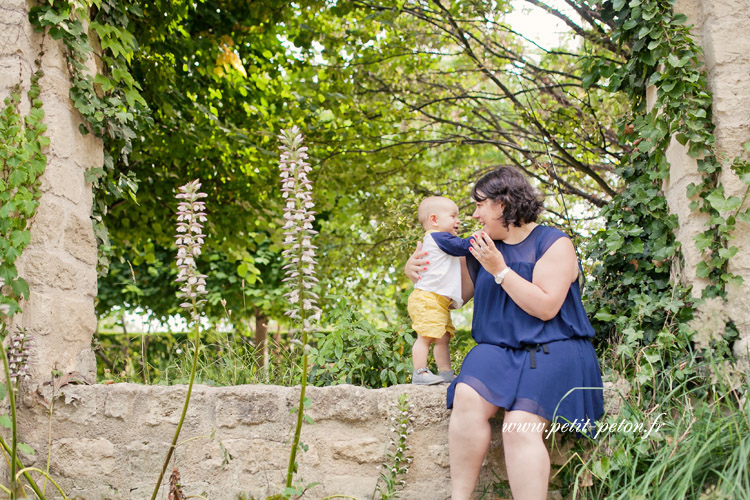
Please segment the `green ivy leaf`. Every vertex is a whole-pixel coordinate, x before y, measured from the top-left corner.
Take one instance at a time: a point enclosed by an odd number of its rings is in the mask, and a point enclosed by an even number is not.
[[[729,248],[723,248],[719,249],[719,255],[723,258],[727,260],[731,259],[733,257],[737,254],[739,250],[737,246],[733,246]]]
[[[680,13],[676,14],[675,14],[672,20],[672,24],[681,25],[685,23],[688,19],[688,18],[685,14]]]
[[[25,300],[29,300],[30,291],[28,283],[24,279],[19,277],[11,282],[11,287],[15,295],[19,297],[23,297]]]
[[[703,251],[707,248],[709,248],[714,241],[713,235],[708,234],[704,233],[700,233],[695,236],[696,247],[699,251]]]
[[[26,247],[30,242],[30,231],[24,230],[13,230],[10,236],[10,240],[13,246],[22,249]]]
[[[744,222],[750,222],[750,209],[749,209],[742,212],[738,213],[737,218],[739,221]]]
[[[736,210],[741,205],[741,200],[736,195],[725,199],[723,194],[720,189],[714,189],[706,198],[706,199],[714,209],[720,213],[722,213]]]
[[[9,184],[11,188],[15,188],[27,181],[28,177],[27,173],[24,169],[20,168],[15,168],[11,173],[9,177]]]
[[[12,424],[11,420],[7,414],[2,414],[4,415],[0,415],[0,426],[4,427],[5,428],[10,429],[12,428]]]
[[[35,455],[35,450],[30,446],[24,443],[18,442],[17,445],[17,449],[21,452],[27,455]]]
[[[608,322],[615,320],[617,316],[611,313],[608,308],[604,307],[597,312],[594,317],[599,321]]]
[[[704,261],[700,261],[697,266],[696,271],[696,275],[701,278],[708,278],[711,270],[707,263]]]

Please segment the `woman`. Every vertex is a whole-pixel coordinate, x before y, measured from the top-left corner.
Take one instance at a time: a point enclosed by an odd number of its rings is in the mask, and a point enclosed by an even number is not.
[[[452,410],[449,431],[452,500],[469,500],[475,488],[483,460],[489,448],[491,433],[489,420],[500,408],[504,408],[503,443],[509,481],[515,500],[546,499],[550,468],[549,454],[543,440],[545,429],[553,419],[565,422],[593,422],[603,414],[602,391],[590,389],[602,386],[599,366],[590,339],[594,334],[583,307],[578,282],[579,267],[572,241],[558,229],[537,224],[536,220],[543,208],[539,196],[521,172],[511,167],[502,167],[481,178],[471,192],[477,207],[472,216],[482,224],[482,231],[475,235],[463,268],[462,285],[464,303],[474,296],[472,335],[477,344],[465,358],[459,375],[448,388],[447,404]],[[406,264],[405,273],[414,282],[429,261],[419,246]]]

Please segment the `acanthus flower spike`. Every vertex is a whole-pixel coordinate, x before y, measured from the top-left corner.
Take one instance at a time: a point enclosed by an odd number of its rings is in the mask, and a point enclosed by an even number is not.
[[[308,157],[306,146],[302,146],[303,138],[298,128],[295,126],[282,132],[279,136],[281,144],[280,173],[282,188],[282,196],[285,200],[284,211],[284,241],[285,249],[281,254],[291,262],[284,267],[287,277],[283,280],[293,289],[285,295],[291,306],[297,309],[303,304],[309,320],[318,320],[321,312],[317,304],[317,296],[310,291],[316,283],[314,267],[317,263],[315,259],[315,247],[311,242],[311,236],[318,233],[312,228],[316,213],[310,210],[314,205],[312,198],[312,183],[306,175],[312,169],[306,161]],[[291,317],[299,317],[298,310],[296,314],[290,312],[286,313]]]
[[[25,331],[21,330],[11,335],[7,346],[7,354],[8,358],[11,383],[15,386],[22,380],[29,378],[28,369],[31,356],[31,347],[33,344],[33,339]]]
[[[315,248],[311,243],[311,236],[317,233],[313,229],[314,215],[312,197],[312,184],[306,175],[312,170],[307,161],[307,147],[302,146],[303,138],[298,128],[295,126],[289,129],[283,130],[279,138],[281,145],[280,165],[281,189],[284,207],[284,221],[283,232],[285,250],[281,253],[288,263],[284,267],[286,277],[284,281],[290,291],[285,296],[289,304],[286,315],[300,325],[302,352],[302,374],[299,404],[297,408],[297,421],[291,450],[286,483],[287,489],[291,488],[293,475],[297,467],[295,459],[299,442],[305,404],[305,391],[307,383],[309,345],[307,344],[308,332],[312,327],[312,322],[320,321],[321,311],[317,304],[318,297],[312,290],[317,282],[314,278]],[[297,338],[291,342],[300,342]]]
[[[177,212],[177,231],[176,237],[177,252],[176,261],[178,269],[178,275],[175,281],[180,284],[179,298],[185,301],[179,305],[191,312],[191,320],[198,321],[198,307],[206,301],[198,298],[207,294],[205,276],[198,272],[195,258],[201,254],[201,247],[204,242],[203,226],[202,222],[206,222],[205,202],[200,200],[207,197],[206,193],[200,192],[201,183],[197,179],[180,187],[176,197],[179,201]]]

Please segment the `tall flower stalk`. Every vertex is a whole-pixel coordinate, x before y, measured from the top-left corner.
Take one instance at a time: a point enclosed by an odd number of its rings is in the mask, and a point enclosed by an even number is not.
[[[11,438],[9,467],[11,484],[10,495],[11,499],[21,496],[23,491],[16,478],[18,449],[17,429],[16,396],[18,389],[18,385],[21,380],[29,378],[27,371],[29,364],[32,340],[23,330],[9,336],[7,344],[0,342],[0,355],[2,359],[5,381],[5,386],[10,408]],[[5,317],[11,313],[11,308],[6,304],[0,304],[0,335],[4,338],[6,334],[6,328]],[[0,277],[0,289],[4,287],[5,281]]]
[[[303,138],[298,128],[294,126],[289,129],[283,130],[278,137],[281,143],[280,174],[282,185],[282,196],[285,200],[283,229],[285,238],[283,255],[288,262],[284,267],[286,276],[283,280],[290,290],[285,296],[289,303],[289,308],[285,314],[301,326],[300,340],[303,347],[301,385],[295,432],[291,449],[286,485],[287,489],[291,488],[294,473],[297,469],[296,455],[299,444],[304,410],[308,371],[308,333],[312,324],[320,319],[321,310],[317,305],[318,295],[312,290],[318,281],[315,275],[315,247],[312,243],[312,236],[318,233],[313,228],[314,217],[312,195],[312,182],[307,178],[312,166],[304,160],[308,159],[307,146],[302,146]]]
[[[200,319],[199,310],[206,301],[206,275],[200,274],[196,265],[196,259],[201,253],[201,248],[204,242],[203,223],[207,220],[205,210],[205,201],[200,201],[208,195],[199,191],[201,184],[197,179],[179,188],[176,198],[179,200],[177,214],[177,233],[176,237],[177,253],[176,262],[178,270],[178,276],[176,281],[180,286],[178,296],[182,301],[180,306],[188,311],[193,323],[195,338],[193,359],[187,392],[181,416],[154,490],[151,500],[155,499],[159,490],[166,470],[177,443],[179,435],[185,419],[194,383],[200,344]]]

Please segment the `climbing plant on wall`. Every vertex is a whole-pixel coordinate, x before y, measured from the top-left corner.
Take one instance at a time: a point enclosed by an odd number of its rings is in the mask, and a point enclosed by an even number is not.
[[[21,99],[20,85],[15,87],[5,101],[0,117],[0,278],[7,286],[0,295],[0,303],[8,306],[7,316],[11,316],[20,310],[19,299],[28,299],[29,287],[26,281],[17,274],[16,261],[30,241],[29,223],[35,212],[41,195],[39,179],[46,167],[47,159],[43,151],[50,141],[44,134],[46,127],[43,123],[44,113],[40,93],[39,79],[43,76],[43,72],[39,69],[32,74],[30,86],[27,95],[31,108],[25,117],[20,111]]]
[[[80,126],[80,132],[85,135],[90,133],[105,140],[104,160],[102,165],[91,165],[85,179],[94,185],[95,201],[93,217],[95,234],[99,244],[99,271],[103,272],[107,269],[109,240],[103,218],[112,202],[127,195],[134,197],[137,190],[137,180],[127,167],[128,158],[139,131],[150,123],[147,105],[139,92],[140,86],[130,74],[129,67],[136,47],[134,38],[127,28],[130,15],[139,15],[140,9],[137,4],[115,0],[91,1],[41,1],[29,11],[29,19],[37,30],[48,32],[52,38],[63,42],[71,80],[70,99],[85,120]],[[120,159],[125,168],[115,168],[115,158]],[[89,35],[89,29],[96,34],[97,43],[93,43]]]
[[[594,239],[591,256],[599,262],[594,274],[599,285],[592,308],[603,330],[608,323],[622,337],[621,352],[632,356],[635,346],[654,343],[653,351],[674,344],[669,325],[691,316],[690,292],[671,275],[681,265],[680,244],[675,239],[676,215],[670,214],[662,187],[669,174],[666,152],[673,137],[697,160],[702,182],[689,185],[687,196],[693,199],[691,208],[707,214],[706,230],[696,237],[696,246],[705,255],[697,270],[698,276],[709,280],[702,296],[724,296],[727,284],[742,281],[727,271],[728,260],[737,253],[737,247],[730,244],[737,218],[747,220],[748,212],[739,212],[743,200],[735,196],[726,197],[717,180],[723,164],[715,155],[710,93],[700,58],[701,50],[691,37],[685,15],[672,12],[673,1],[646,0],[599,2],[603,14],[614,23],[612,39],[618,43],[631,45],[632,55],[626,65],[617,65],[602,59],[591,59],[587,65],[588,83],[603,82],[611,91],[626,91],[632,104],[631,112],[620,123],[619,133],[623,141],[632,145],[631,151],[622,159],[617,171],[625,181],[625,187],[612,204],[602,211],[607,226]],[[747,178],[746,162],[738,160],[731,165],[738,174]],[[645,96],[648,85],[655,86],[656,96],[651,108]]]

